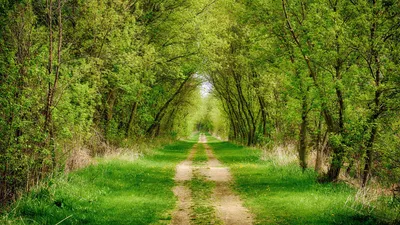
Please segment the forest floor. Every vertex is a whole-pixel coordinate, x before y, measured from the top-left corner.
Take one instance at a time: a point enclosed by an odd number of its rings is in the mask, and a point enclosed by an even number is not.
[[[228,142],[221,142],[210,136],[205,137],[196,135],[188,141],[180,141],[156,150],[152,154],[131,161],[118,159],[100,159],[97,164],[71,173],[67,176],[50,180],[26,195],[12,206],[12,210],[0,216],[0,224],[178,224],[377,224],[377,221],[365,215],[351,202],[357,191],[344,184],[321,184],[316,181],[317,174],[311,170],[307,170],[303,173],[296,163],[282,164],[272,158],[263,161],[260,150],[238,146]]]

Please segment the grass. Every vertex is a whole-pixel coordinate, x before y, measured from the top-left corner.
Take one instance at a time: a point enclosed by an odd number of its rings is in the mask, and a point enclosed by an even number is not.
[[[132,162],[114,159],[110,160],[100,160],[98,164],[72,173],[68,176],[50,180],[40,187],[31,192],[14,204],[13,210],[3,215],[0,223],[9,224],[56,224],[62,221],[62,224],[168,224],[170,220],[170,214],[176,203],[176,199],[171,190],[175,184],[173,179],[176,164],[185,159],[194,142],[186,142],[182,141],[166,146],[162,149],[157,150],[151,155]]]
[[[221,224],[221,221],[217,219],[211,198],[212,193],[215,186],[215,182],[209,181],[200,173],[199,168],[195,168],[193,171],[193,176],[192,180],[188,181],[185,185],[189,187],[191,191],[192,195],[193,208],[192,217],[192,223],[197,225],[216,224]],[[204,144],[199,143],[197,146],[196,153],[193,159],[193,165],[204,166],[208,159],[205,150]]]
[[[249,149],[226,142],[218,142],[209,137],[214,142],[209,144],[214,150],[216,157],[226,165],[230,167],[231,172],[234,178],[234,188],[244,201],[247,206],[255,216],[258,224],[376,224],[377,222],[372,218],[361,216],[345,204],[348,198],[354,196],[356,191],[344,184],[321,184],[316,182],[317,174],[311,170],[307,170],[303,173],[297,164],[292,164],[284,166],[279,165],[272,160],[266,161],[260,160],[261,150]]]
[[[97,164],[72,173],[66,176],[48,180],[34,190],[27,194],[12,206],[12,210],[0,216],[0,224],[163,224],[168,224],[171,220],[170,215],[176,204],[176,199],[172,192],[175,183],[173,179],[176,165],[186,159],[188,152],[197,141],[199,136],[198,134],[191,137],[189,141],[180,141],[157,150],[151,154],[134,161],[115,159],[99,159]],[[317,174],[311,170],[307,170],[303,173],[297,164],[279,165],[272,158],[266,161],[260,160],[261,151],[242,147],[226,142],[219,142],[216,138],[208,137],[209,144],[214,150],[216,157],[229,167],[234,179],[233,189],[239,194],[255,217],[258,224],[378,224],[377,220],[372,217],[364,216],[354,211],[346,201],[353,198],[357,191],[344,184],[321,184],[316,182]],[[191,190],[194,204],[192,222],[196,224],[219,224],[220,222],[215,216],[211,196],[215,184],[205,179],[196,169],[192,180],[185,183]],[[207,159],[203,145],[198,143],[198,149],[194,159],[195,164],[203,164]]]
[[[208,159],[205,152],[205,148],[203,144],[198,144],[197,147],[196,154],[195,154],[193,159],[193,163],[197,165],[198,164],[202,164],[206,163]]]
[[[192,192],[193,210],[192,223],[197,225],[216,224],[221,224],[221,221],[216,217],[215,210],[213,207],[211,197],[212,192],[215,186],[215,182],[208,181],[201,175],[198,170],[194,170],[194,176],[192,180],[187,183]]]

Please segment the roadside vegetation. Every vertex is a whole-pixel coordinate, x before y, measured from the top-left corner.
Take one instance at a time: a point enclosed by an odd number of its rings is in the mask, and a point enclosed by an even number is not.
[[[59,223],[68,224],[169,224],[171,211],[175,208],[176,200],[172,192],[172,188],[175,184],[173,180],[176,165],[186,157],[194,142],[186,142],[180,141],[155,150],[150,155],[129,161],[124,158],[122,160],[117,157],[113,159],[102,158],[95,164],[88,167],[54,179],[47,180],[12,205],[9,212],[1,215],[0,224],[55,224]]]
[[[237,180],[237,190],[247,197],[257,215],[271,215],[268,220],[285,223],[329,221],[341,223],[339,216],[348,215],[344,220],[356,223],[400,223],[400,0],[134,0],[0,0],[0,212],[15,221],[37,217],[39,222],[74,221],[108,221],[110,217],[86,219],[86,214],[71,216],[73,211],[80,207],[93,213],[104,212],[105,208],[118,210],[117,198],[125,202],[124,188],[137,187],[119,179],[125,175],[151,181],[159,176],[169,177],[176,162],[174,150],[154,150],[163,141],[186,140],[194,130],[215,135],[216,152],[220,148],[221,160],[231,166]],[[143,212],[145,222],[162,218],[157,213],[173,204],[161,201],[153,217]],[[89,200],[67,199],[64,188],[89,195]],[[109,207],[103,204],[109,190],[117,194]],[[247,155],[250,150],[225,143],[216,143],[220,140],[258,149]],[[251,196],[259,196],[272,204],[271,210]],[[200,149],[194,163],[204,163],[204,149]],[[97,173],[109,176],[110,181],[91,175]],[[158,201],[156,197],[139,194],[150,201]],[[186,149],[184,142],[177,142],[178,149]],[[319,216],[307,218],[314,209]],[[152,159],[160,173],[150,166]],[[103,182],[109,189],[98,187]],[[93,182],[85,181],[90,178],[96,178]]]
[[[399,210],[395,211],[391,196],[381,197],[374,201],[361,202],[357,197],[357,189],[341,182],[337,183],[318,183],[318,175],[314,170],[308,169],[303,172],[293,160],[288,163],[282,164],[277,157],[270,157],[266,160],[261,159],[263,152],[257,149],[240,146],[227,142],[215,142],[209,144],[214,150],[216,157],[222,162],[229,167],[234,178],[234,188],[244,200],[245,204],[256,217],[257,224],[381,224],[395,224]]]

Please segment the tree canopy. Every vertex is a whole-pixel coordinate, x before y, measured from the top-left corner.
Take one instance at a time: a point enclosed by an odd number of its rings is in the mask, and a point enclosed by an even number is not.
[[[303,0],[299,1],[279,0],[38,0],[6,1],[0,2],[0,184],[1,202],[5,203],[15,198],[20,190],[27,190],[50,173],[63,168],[65,161],[77,146],[93,146],[92,155],[99,154],[98,142],[114,145],[122,145],[148,137],[168,136],[176,138],[185,137],[196,129],[213,133],[217,136],[251,146],[257,145],[268,146],[295,144],[298,152],[299,164],[303,169],[309,168],[308,158],[311,153],[316,154],[315,169],[322,174],[321,181],[336,181],[342,171],[360,180],[361,185],[365,187],[372,176],[387,184],[397,183],[400,178],[400,0]],[[211,86],[210,94],[205,97],[201,94],[201,84],[205,82]],[[325,172],[322,164],[329,165]]]

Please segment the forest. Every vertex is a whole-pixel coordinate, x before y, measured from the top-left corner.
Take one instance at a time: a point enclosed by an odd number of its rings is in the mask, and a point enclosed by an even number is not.
[[[74,163],[83,154],[90,158],[101,157],[110,151],[186,139],[195,131],[209,133],[220,139],[273,154],[295,154],[297,166],[304,172],[315,170],[317,182],[332,184],[345,181],[358,190],[377,189],[391,198],[389,210],[396,214],[391,224],[400,220],[400,0],[0,0],[0,209],[7,209],[22,196],[50,177],[77,169]]]

